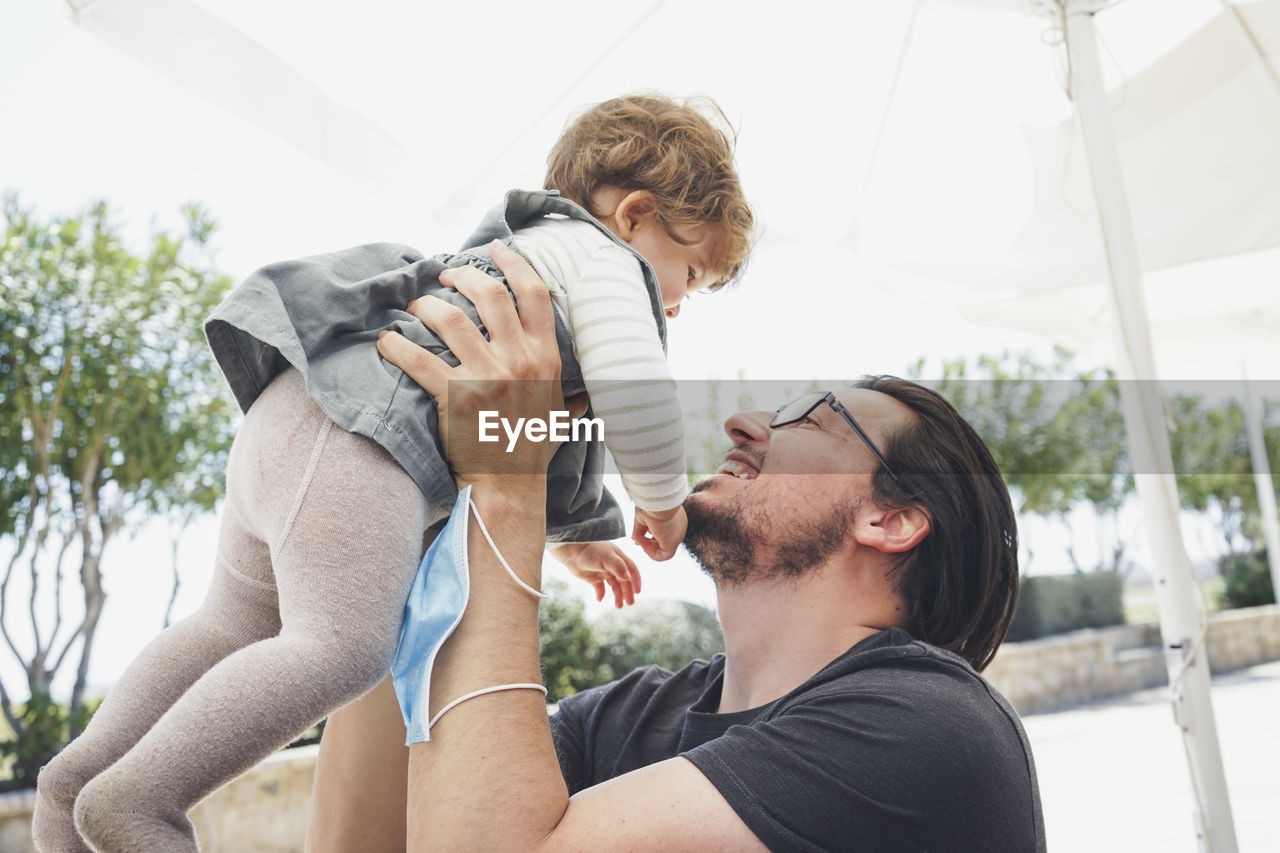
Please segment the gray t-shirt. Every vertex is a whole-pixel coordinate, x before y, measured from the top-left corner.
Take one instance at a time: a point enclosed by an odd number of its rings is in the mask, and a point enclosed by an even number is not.
[[[1044,851],[1045,841],[1037,781],[1030,748],[1019,720],[1009,704],[962,659],[891,628],[860,642],[799,687],[767,706],[731,714],[717,714],[723,675],[723,657],[693,663],[674,674],[653,666],[638,670],[616,682],[564,699],[551,722],[562,770],[572,793],[638,768],[681,754],[696,765],[767,847],[779,851]]]

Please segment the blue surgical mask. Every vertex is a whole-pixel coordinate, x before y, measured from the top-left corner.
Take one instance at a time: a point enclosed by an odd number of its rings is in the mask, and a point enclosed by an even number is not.
[[[393,684],[406,727],[406,744],[428,741],[431,726],[446,712],[467,699],[497,691],[532,689],[547,694],[544,686],[534,683],[503,684],[484,688],[453,699],[431,718],[429,692],[432,671],[438,652],[460,623],[469,598],[468,526],[471,514],[491,549],[512,580],[528,593],[540,599],[549,597],[519,578],[499,552],[470,497],[472,487],[466,486],[460,492],[446,525],[429,547],[421,562],[407,599],[399,642],[392,665]]]
[[[470,485],[460,492],[446,525],[429,547],[423,558],[407,599],[399,643],[392,665],[393,684],[407,730],[406,744],[429,740],[429,692],[431,673],[438,652],[460,622],[469,597],[469,578],[467,549]]]

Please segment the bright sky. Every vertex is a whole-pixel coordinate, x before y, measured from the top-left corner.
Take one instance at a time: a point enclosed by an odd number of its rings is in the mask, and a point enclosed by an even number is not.
[[[1023,128],[1052,128],[1072,115],[1046,21],[986,4],[924,2],[898,75],[912,5],[895,0],[851,4],[835,22],[830,3],[739,3],[633,4],[603,20],[596,3],[567,2],[549,16],[542,4],[496,3],[480,17],[472,4],[419,4],[374,0],[359,5],[291,0],[102,0],[79,28],[62,0],[7,0],[0,12],[0,95],[7,117],[0,138],[0,183],[46,215],[74,212],[92,199],[108,198],[139,242],[153,224],[170,225],[186,200],[202,200],[221,224],[219,263],[237,279],[264,262],[376,240],[407,242],[429,253],[452,248],[508,186],[538,184],[545,152],[567,116],[579,105],[638,87],[714,95],[738,125],[741,174],[767,230],[748,278],[736,292],[694,299],[672,327],[670,360],[677,377],[805,380],[902,371],[915,359],[1047,346],[1045,339],[967,323],[956,306],[1012,293],[936,276],[940,266],[973,271],[1014,253],[1021,228],[1041,198]],[[168,549],[162,529],[112,547],[105,562],[109,599],[91,679],[104,684],[157,628],[168,590]],[[1220,8],[1213,0],[1128,0],[1102,18],[1109,83],[1130,78]],[[181,614],[197,605],[207,577],[214,525],[200,524],[183,542]],[[646,594],[712,602],[709,584],[680,558],[646,571]],[[1249,282],[1248,300],[1275,282],[1275,255],[1232,275]],[[1097,244],[1073,250],[1087,266],[1099,259]],[[333,120],[318,138],[309,119]],[[203,14],[210,11],[234,28],[214,26]],[[408,164],[389,179],[382,165]],[[194,20],[198,39],[180,38]],[[463,35],[480,28],[486,45]]]

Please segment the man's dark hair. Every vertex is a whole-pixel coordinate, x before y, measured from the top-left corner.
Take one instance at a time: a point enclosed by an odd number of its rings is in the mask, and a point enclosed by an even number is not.
[[[941,395],[918,384],[894,377],[862,377],[855,385],[893,397],[916,413],[916,420],[887,436],[884,451],[887,461],[903,482],[899,483],[881,465],[873,479],[873,500],[885,506],[918,506],[928,514],[932,526],[928,535],[902,558],[895,570],[897,585],[907,604],[908,630],[919,639],[957,653],[980,671],[991,661],[1006,634],[1016,606],[1019,579],[1016,522],[1007,486],[991,453],[977,433]]]

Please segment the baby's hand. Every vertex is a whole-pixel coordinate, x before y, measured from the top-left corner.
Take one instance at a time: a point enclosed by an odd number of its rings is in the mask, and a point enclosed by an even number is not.
[[[653,512],[637,509],[635,513],[632,540],[641,547],[650,558],[656,561],[664,561],[671,558],[684,538],[687,531],[687,516],[682,505],[669,510]]]
[[[612,542],[601,541],[586,543],[560,543],[549,548],[549,552],[576,576],[588,582],[595,588],[597,601],[604,601],[606,584],[612,589],[616,607],[621,608],[626,604],[634,604],[635,596],[642,589],[639,571],[634,561]]]

